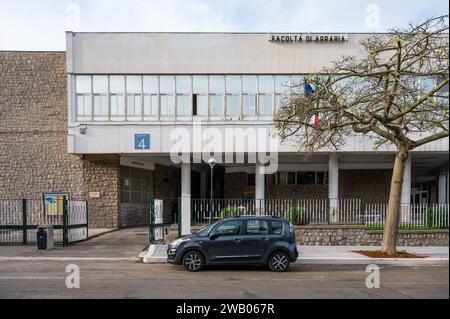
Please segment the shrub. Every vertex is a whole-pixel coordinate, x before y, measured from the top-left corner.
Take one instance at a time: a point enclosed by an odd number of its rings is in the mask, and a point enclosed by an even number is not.
[[[230,218],[228,217],[230,217],[244,214],[244,210],[242,208],[236,207],[227,206],[220,211],[220,219]]]
[[[306,211],[303,207],[290,207],[284,214],[286,219],[290,221],[292,224],[303,225],[308,224],[309,222],[308,217]]]

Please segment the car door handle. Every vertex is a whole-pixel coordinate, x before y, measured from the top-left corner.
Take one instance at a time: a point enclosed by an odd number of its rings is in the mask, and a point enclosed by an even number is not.
[[[267,241],[269,239],[267,237],[263,237],[259,239]]]
[[[242,240],[238,239],[233,239],[233,242],[240,242]]]

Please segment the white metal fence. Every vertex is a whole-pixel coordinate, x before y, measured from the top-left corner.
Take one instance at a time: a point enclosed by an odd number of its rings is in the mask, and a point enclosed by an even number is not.
[[[301,198],[299,199],[266,199],[262,200],[254,199],[192,199],[192,219],[194,223],[206,223],[225,218],[238,215],[270,215],[285,218],[296,224],[345,224],[350,225],[355,224],[366,225],[370,227],[384,227],[386,219],[388,203],[373,203],[363,205],[360,198],[342,198],[338,199],[318,198]],[[424,228],[449,228],[449,204],[410,204],[401,206],[400,227]]]
[[[449,228],[449,203],[443,204],[402,204],[400,210],[400,227],[409,228],[407,227],[416,228]],[[388,209],[388,204],[381,204],[367,204],[364,213],[364,223],[371,227],[384,227]]]

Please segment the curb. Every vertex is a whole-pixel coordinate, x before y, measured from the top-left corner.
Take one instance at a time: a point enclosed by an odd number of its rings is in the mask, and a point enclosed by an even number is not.
[[[310,257],[308,258],[298,258],[295,263],[309,265],[368,265],[372,264],[383,265],[406,266],[432,266],[449,265],[449,258],[410,258],[406,260],[403,258],[332,258]],[[146,255],[141,258],[142,263],[153,264],[167,264],[167,256],[156,256]]]

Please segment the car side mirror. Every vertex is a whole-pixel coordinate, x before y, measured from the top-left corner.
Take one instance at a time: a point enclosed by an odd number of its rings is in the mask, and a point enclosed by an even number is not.
[[[220,235],[219,233],[213,233],[209,236],[210,240],[214,240],[218,238]]]

